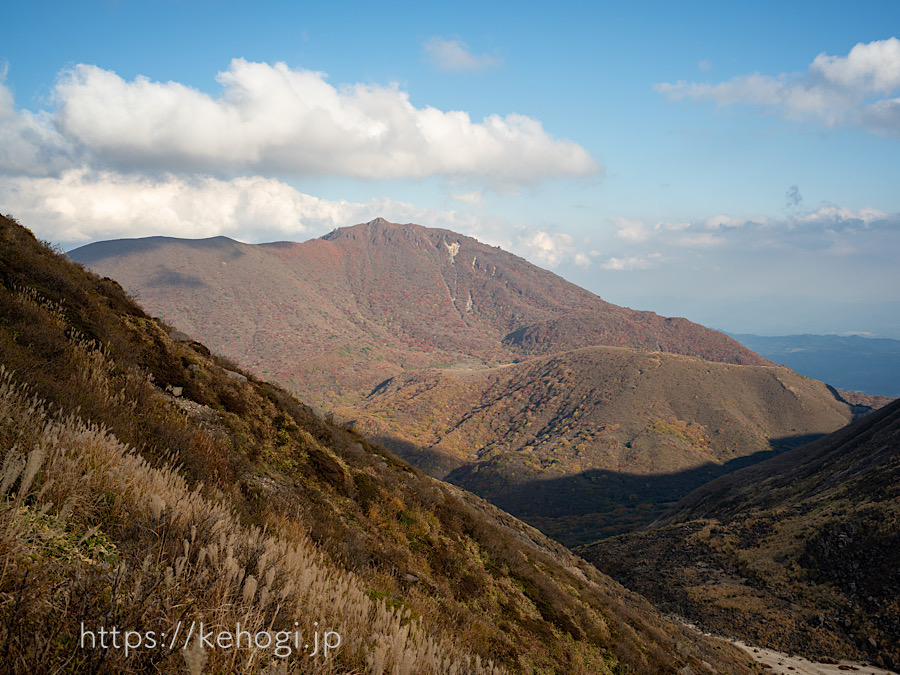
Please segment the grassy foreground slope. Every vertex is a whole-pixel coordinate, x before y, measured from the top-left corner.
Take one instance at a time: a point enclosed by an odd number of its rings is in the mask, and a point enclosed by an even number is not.
[[[281,389],[249,377],[145,313],[115,283],[78,268],[8,217],[0,218],[0,640],[4,668],[12,672],[191,672],[419,673],[560,672],[573,673],[702,671],[705,662],[718,672],[753,672],[745,656],[724,643],[700,636],[659,616],[647,603],[533,529],[462,490],[430,479],[351,429],[323,419]],[[301,634],[291,655],[283,659],[270,648],[210,648],[197,641],[124,649],[87,648],[80,631],[103,628],[173,636],[179,623],[204,622],[207,630],[286,631]],[[301,647],[329,630],[343,639],[327,658]]]
[[[823,656],[870,660],[896,670],[900,664],[900,404],[898,400],[809,445],[709,483],[690,494],[649,530],[607,540],[578,551],[616,579],[651,598],[661,608],[686,616],[708,629],[740,637],[761,645],[814,658]]]

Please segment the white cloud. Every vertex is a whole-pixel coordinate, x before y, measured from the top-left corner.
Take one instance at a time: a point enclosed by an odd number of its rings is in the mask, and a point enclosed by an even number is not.
[[[583,246],[576,241],[571,235],[561,232],[552,232],[530,227],[517,227],[515,231],[515,238],[510,241],[503,241],[503,237],[494,237],[494,240],[487,243],[496,243],[507,250],[520,254],[528,260],[540,266],[554,268],[564,265],[574,265],[587,268],[591,263],[591,258],[598,254],[592,250],[589,254],[583,250]]]
[[[620,218],[611,218],[610,221],[616,228],[615,236],[620,239],[631,242],[638,243],[645,241],[649,238],[650,233],[645,230],[643,222],[639,220]]]
[[[526,252],[526,258],[540,265],[554,267],[575,254],[575,249],[573,239],[570,235],[563,233],[551,233],[540,230],[523,232],[517,237],[518,249]]]
[[[517,114],[493,115],[474,123],[464,111],[444,111],[431,107],[415,108],[400,87],[357,84],[336,88],[327,82],[323,73],[237,59],[217,78],[224,89],[217,98],[174,82],[153,82],[141,76],[128,83],[114,72],[80,64],[63,75],[55,87],[58,106],[53,120],[64,136],[92,153],[98,162],[126,169],[195,170],[210,173],[241,171],[347,176],[370,179],[439,176],[485,181],[496,186],[530,184],[554,177],[586,177],[602,170],[586,149],[572,141],[552,137],[536,119]]]
[[[887,97],[900,90],[900,40],[894,37],[885,40],[856,44],[846,56],[818,55],[804,74],[782,74],[776,77],[758,74],[744,75],[716,84],[681,81],[654,85],[656,90],[674,100],[712,100],[719,105],[750,104],[774,108],[790,119],[799,120],[811,119],[831,126],[843,123],[859,124],[872,131],[900,136],[900,99]]]
[[[853,47],[847,57],[829,56],[823,53],[817,56],[809,70],[814,74],[819,74],[828,83],[845,87],[852,90],[889,94],[900,86],[900,41],[896,37],[885,40],[858,44]]]
[[[688,229],[693,226],[690,222],[674,223],[663,221],[658,221],[653,228],[655,232],[679,232]]]
[[[867,226],[878,221],[885,221],[890,219],[890,214],[878,209],[864,207],[855,211],[848,208],[830,204],[824,204],[815,210],[795,217],[797,223],[826,225],[830,227],[860,224]]]
[[[745,224],[748,220],[720,214],[717,214],[706,219],[704,222],[705,227],[709,229],[729,228],[738,227]],[[678,229],[684,229],[684,226],[679,226]]]
[[[663,256],[659,253],[651,253],[646,255],[626,257],[609,257],[601,266],[604,270],[619,271],[645,270],[656,266]]]
[[[82,168],[65,171],[58,177],[16,177],[0,182],[0,201],[4,211],[16,217],[42,238],[69,246],[97,240],[158,235],[191,238],[203,238],[223,235],[242,241],[305,240],[336,228],[366,222],[380,216],[392,222],[413,223],[456,231],[522,255],[540,266],[555,267],[565,263],[586,267],[597,253],[586,254],[570,235],[513,225],[505,219],[474,212],[422,208],[387,198],[372,199],[366,203],[324,200],[303,193],[278,180],[253,175],[224,181],[210,176],[185,177],[169,174],[157,178]]]
[[[459,40],[449,40],[435,36],[423,45],[424,52],[428,60],[441,70],[452,71],[479,71],[489,67],[493,67],[502,64],[502,59],[485,54],[479,55],[472,54],[467,44]]]
[[[71,144],[53,129],[52,118],[46,113],[34,113],[16,110],[12,93],[5,84],[5,69],[0,75],[0,159],[0,172],[18,174],[39,175],[59,170],[70,165],[74,150]]]
[[[862,254],[867,251],[872,255],[881,255],[884,238],[900,236],[900,214],[891,214],[868,206],[855,210],[831,204],[824,204],[813,210],[793,214],[777,219],[764,217],[742,218],[720,214],[686,223],[657,222],[652,229],[646,229],[640,221],[616,220],[626,233],[637,232],[641,236],[616,236],[632,245],[632,250],[665,248],[670,251],[680,250],[692,252],[697,255],[713,255],[713,249],[720,249],[715,255],[750,255],[754,252],[778,251],[813,252],[841,255]],[[639,257],[613,257],[602,266],[606,269],[646,269],[645,261]]]
[[[860,119],[862,124],[867,128],[878,133],[887,134],[897,134],[900,129],[900,98],[884,99],[872,104],[862,111]]]
[[[590,256],[583,252],[579,252],[574,255],[573,260],[574,264],[582,267],[586,267],[590,266],[591,262]]]
[[[270,232],[301,234],[327,223],[344,224],[358,205],[342,202],[329,202],[305,195],[276,180],[253,176],[224,181],[209,177],[186,178],[169,175],[157,179],[82,168],[66,171],[59,177],[20,177],[6,181],[0,192],[7,209],[44,237],[58,242],[79,242],[114,237],[165,235],[194,238],[224,235],[243,238],[250,232]]]
[[[450,199],[457,202],[477,207],[481,207],[484,202],[484,194],[480,191],[471,191],[466,193],[454,194],[450,194]]]
[[[454,212],[420,208],[385,198],[372,200],[366,204],[343,201],[328,201],[304,194],[278,180],[256,176],[241,177],[226,181],[207,176],[185,178],[169,174],[159,178],[154,178],[81,168],[66,171],[59,177],[17,177],[0,182],[0,199],[5,211],[15,216],[43,238],[60,243],[73,244],[101,239],[158,235],[198,238],[223,235],[246,241],[297,240],[322,234],[335,228],[368,221],[380,215],[393,222],[411,222],[475,233],[481,225],[499,227],[488,219]]]

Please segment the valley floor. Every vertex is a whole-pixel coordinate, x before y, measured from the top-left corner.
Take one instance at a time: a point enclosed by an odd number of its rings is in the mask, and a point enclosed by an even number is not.
[[[865,663],[843,660],[828,663],[813,661],[801,656],[793,655],[767,648],[751,646],[745,642],[723,636],[718,636],[748,653],[754,661],[762,667],[766,673],[774,675],[835,675],[846,672],[856,672],[860,675],[899,675],[895,672]],[[710,635],[691,622],[684,622],[686,626],[706,635]]]
[[[843,660],[835,664],[814,662],[800,656],[792,656],[771,649],[752,647],[740,641],[730,640],[733,644],[743,649],[768,672],[778,675],[834,675],[845,672],[857,672],[861,675],[897,675],[893,672],[871,665]]]

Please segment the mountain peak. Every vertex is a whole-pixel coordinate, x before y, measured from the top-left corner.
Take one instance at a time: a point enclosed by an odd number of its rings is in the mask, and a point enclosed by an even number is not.
[[[399,228],[409,229],[426,230],[427,228],[409,223],[404,225],[397,223],[391,222],[379,216],[367,222],[349,226],[337,228],[322,236],[321,239],[330,240],[348,236],[352,238],[359,238],[359,233],[375,234]]]
[[[765,365],[770,363],[726,336],[683,319],[669,321],[650,312],[638,312],[607,303],[598,296],[514,255],[447,229],[392,223],[381,217],[363,223],[336,229],[320,239],[285,247],[242,245],[234,261],[202,244],[179,239],[163,250],[150,248],[101,256],[79,249],[69,253],[74,260],[88,259],[94,269],[119,280],[128,291],[139,294],[151,310],[235,359],[253,353],[285,382],[316,402],[323,392],[365,391],[404,370],[471,358],[492,362],[505,362],[596,345],[678,353],[726,363]],[[203,284],[204,294],[185,294],[183,289]],[[334,369],[335,358],[344,365]]]

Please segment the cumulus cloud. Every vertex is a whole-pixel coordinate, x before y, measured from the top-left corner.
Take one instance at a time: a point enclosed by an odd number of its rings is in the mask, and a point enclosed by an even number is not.
[[[824,204],[815,210],[794,217],[793,222],[832,229],[849,229],[854,230],[859,228],[868,229],[873,226],[880,225],[892,227],[896,225],[896,216],[892,216],[886,212],[870,207],[865,207],[855,210],[831,204]]]
[[[439,69],[447,71],[479,71],[487,68],[502,65],[502,59],[486,54],[476,55],[471,52],[468,45],[460,40],[450,40],[435,36],[425,43],[423,47],[426,58]]]
[[[524,230],[517,235],[514,249],[524,253],[525,257],[536,264],[551,267],[555,267],[567,260],[573,260],[579,252],[572,237],[566,233],[554,232],[548,232],[541,230]]]
[[[596,251],[585,251],[585,241],[577,240],[565,232],[552,232],[533,226],[521,226],[511,227],[509,223],[496,218],[493,223],[486,227],[481,227],[478,233],[472,234],[486,243],[499,246],[504,249],[522,256],[533,263],[546,268],[554,268],[575,266],[585,268],[590,267],[593,258],[600,254]]]
[[[867,43],[860,43],[854,46],[847,57],[830,56],[823,53],[816,57],[810,69],[813,76],[819,76],[830,84],[842,86],[850,90],[859,90],[884,94],[889,94],[900,86],[900,40],[893,37],[886,40]]]
[[[338,175],[370,179],[439,176],[484,181],[497,186],[531,184],[553,177],[586,177],[602,170],[587,150],[573,141],[553,138],[538,120],[519,114],[489,116],[474,123],[466,112],[414,107],[398,85],[382,86],[361,84],[333,87],[320,72],[235,59],[217,78],[223,91],[214,97],[176,82],[155,82],[141,76],[129,83],[114,72],[80,64],[63,74],[57,84],[54,122],[65,138],[91,152],[98,161],[127,170],[190,170],[214,173],[245,171],[302,175]]]
[[[875,132],[890,135],[897,135],[900,128],[900,98],[878,100],[861,111],[860,116],[861,123],[867,128]]]
[[[6,68],[0,74],[0,160],[0,173],[40,175],[60,170],[70,165],[75,151],[72,145],[54,129],[51,116],[44,112],[35,114],[28,111],[20,111],[16,109],[12,93],[5,83]]]
[[[693,99],[714,101],[719,105],[749,104],[769,107],[794,120],[813,120],[832,126],[843,123],[853,123],[875,132],[900,136],[900,98],[890,98],[900,90],[900,39],[893,38],[855,45],[846,56],[818,55],[804,73],[773,76],[758,74],[743,75],[715,84],[682,81],[655,85],[656,90],[673,100]]]
[[[575,265],[582,267],[587,267],[591,265],[591,259],[589,255],[583,252],[577,252],[573,257],[573,261]]]
[[[379,216],[393,222],[408,222],[456,231],[519,254],[538,265],[552,267],[567,264],[587,267],[597,252],[585,253],[568,234],[512,225],[507,219],[474,212],[424,208],[387,198],[376,198],[365,203],[321,199],[301,192],[281,181],[260,176],[248,176],[225,180],[206,175],[187,177],[170,174],[154,177],[81,168],[64,171],[59,177],[18,176],[0,182],[0,203],[5,211],[29,226],[40,238],[71,246],[104,239],[157,235],[193,238],[204,238],[222,235],[247,242],[308,239],[341,227],[369,221]]]
[[[179,236],[192,238],[225,235],[242,238],[250,231],[297,235],[329,225],[345,224],[355,211],[362,211],[362,205],[321,200],[298,192],[293,188],[276,180],[253,176],[224,181],[207,176],[185,178],[172,175],[153,178],[80,168],[66,171],[60,177],[17,177],[4,182],[0,189],[0,194],[7,209],[44,237],[59,242],[80,242],[113,237],[142,236],[149,234]]]
[[[246,241],[296,240],[319,235],[338,227],[364,222],[379,216],[398,222],[413,222],[467,232],[477,232],[479,224],[474,216],[454,212],[418,208],[410,204],[383,198],[364,203],[324,200],[305,194],[278,180],[257,176],[238,177],[227,181],[208,176],[183,177],[169,174],[157,178],[80,168],[66,171],[58,177],[16,177],[0,182],[0,198],[5,210],[29,225],[40,237],[65,244],[76,244],[100,239],[155,235],[197,238],[223,235]]]

